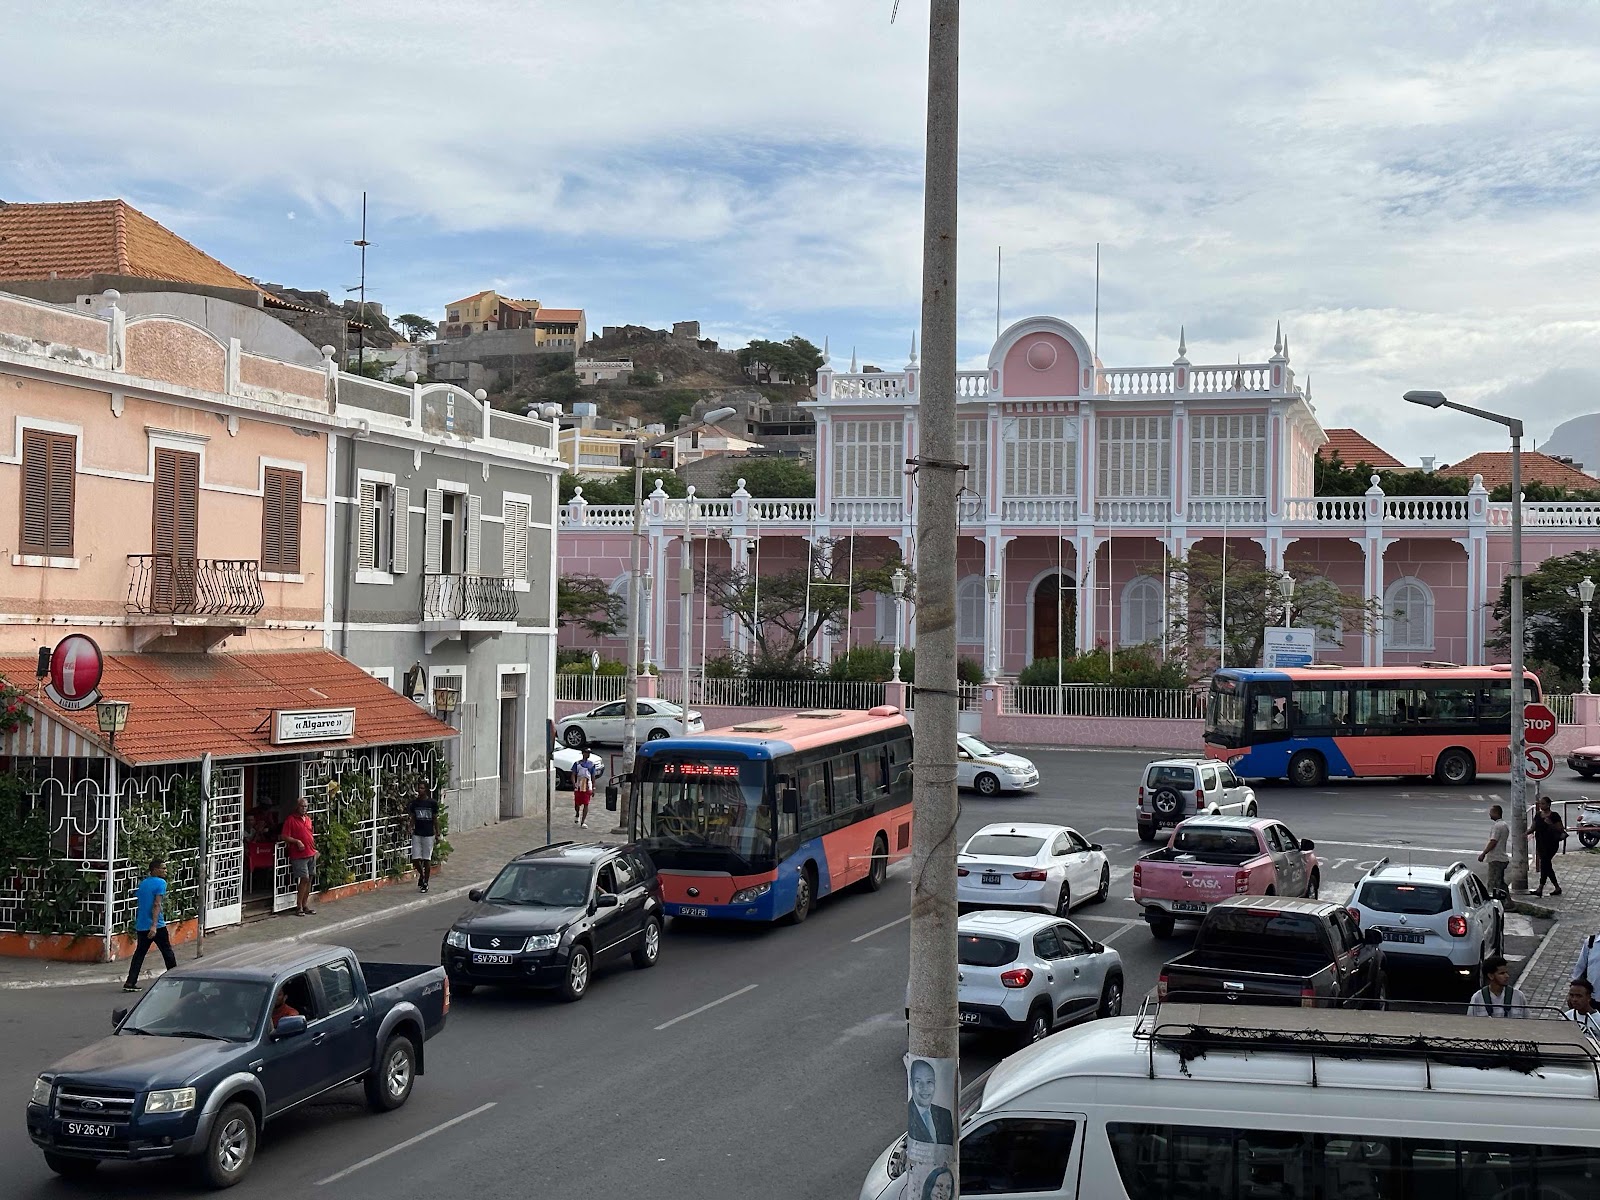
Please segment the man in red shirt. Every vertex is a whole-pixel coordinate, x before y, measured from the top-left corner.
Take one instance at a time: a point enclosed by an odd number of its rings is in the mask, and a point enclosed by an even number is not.
[[[287,847],[291,880],[295,882],[297,895],[296,915],[312,915],[316,910],[308,907],[316,856],[312,823],[308,815],[308,801],[302,796],[297,803],[295,813],[284,822],[281,835]]]

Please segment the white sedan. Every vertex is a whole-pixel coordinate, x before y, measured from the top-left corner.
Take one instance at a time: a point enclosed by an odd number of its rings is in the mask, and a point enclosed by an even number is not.
[[[569,747],[578,749],[591,744],[624,744],[626,704],[622,700],[600,705],[586,712],[567,717],[558,723],[557,734],[560,741]],[[683,734],[683,709],[677,704],[657,699],[640,699],[637,705],[637,735],[640,740],[654,740]],[[700,712],[690,710],[688,733],[697,734],[705,731]]]
[[[1014,754],[998,750],[969,735],[958,735],[957,781],[959,787],[973,789],[986,796],[992,796],[1008,790],[1029,790],[1039,784],[1039,772],[1031,761]]]
[[[1024,908],[1066,916],[1077,903],[1106,900],[1110,886],[1110,870],[1107,857],[1098,844],[1090,843],[1074,829],[1058,825],[1030,823],[986,825],[969,839],[957,856],[957,905],[983,909]]]

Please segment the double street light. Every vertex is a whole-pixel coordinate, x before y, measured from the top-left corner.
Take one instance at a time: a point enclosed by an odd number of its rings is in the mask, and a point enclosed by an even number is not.
[[[1511,856],[1508,885],[1519,892],[1528,890],[1528,832],[1526,751],[1524,712],[1526,702],[1522,544],[1522,499],[1521,442],[1525,427],[1520,419],[1450,401],[1437,390],[1414,390],[1404,393],[1405,401],[1433,409],[1448,408],[1506,427],[1509,433],[1511,452],[1511,561],[1507,580],[1510,592],[1510,764],[1511,786],[1510,804]]]

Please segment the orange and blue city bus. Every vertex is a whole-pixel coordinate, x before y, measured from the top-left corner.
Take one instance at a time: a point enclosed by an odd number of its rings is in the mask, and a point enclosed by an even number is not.
[[[1445,784],[1468,784],[1481,772],[1510,772],[1511,679],[1508,667],[1424,663],[1417,666],[1369,668],[1315,665],[1295,668],[1225,669],[1214,673],[1209,693],[1204,738],[1208,754],[1227,761],[1240,777],[1265,779],[1282,778],[1299,787],[1318,786],[1330,777],[1432,777]],[[1525,675],[1524,703],[1540,699],[1539,679],[1530,672]]]
[[[886,706],[866,711],[806,711],[754,720],[693,735],[648,741],[639,747],[635,773],[632,836],[649,852],[659,871],[666,914],[674,917],[803,922],[818,899],[857,883],[870,891],[883,886],[889,865],[911,853],[912,729],[898,709]]]

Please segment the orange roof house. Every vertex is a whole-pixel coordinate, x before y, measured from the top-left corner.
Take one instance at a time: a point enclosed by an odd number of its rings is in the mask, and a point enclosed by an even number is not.
[[[1327,460],[1336,455],[1343,464],[1353,467],[1358,463],[1364,463],[1373,468],[1383,470],[1406,470],[1405,465],[1353,428],[1330,428],[1325,430],[1328,440],[1317,452],[1319,458]]]
[[[1534,451],[1524,451],[1521,456],[1522,477],[1524,485],[1535,482],[1564,491],[1600,491],[1600,480],[1565,461]],[[1476,475],[1482,475],[1485,488],[1492,491],[1498,487],[1511,485],[1511,455],[1509,451],[1486,451],[1474,454],[1460,462],[1438,469],[1441,475],[1469,479]]]

